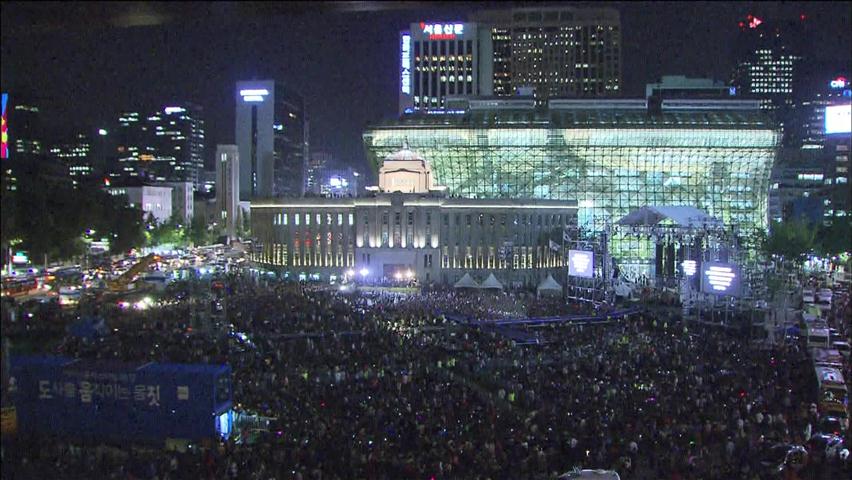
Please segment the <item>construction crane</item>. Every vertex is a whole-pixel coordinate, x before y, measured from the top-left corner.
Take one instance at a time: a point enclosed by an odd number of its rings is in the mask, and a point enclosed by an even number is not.
[[[160,260],[160,256],[153,254],[149,254],[143,258],[124,273],[116,279],[107,282],[107,287],[110,292],[122,292],[127,290],[127,286],[134,281],[138,275],[146,271],[151,264]]]

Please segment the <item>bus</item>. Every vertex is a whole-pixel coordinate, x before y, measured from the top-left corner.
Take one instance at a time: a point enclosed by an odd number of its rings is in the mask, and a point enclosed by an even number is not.
[[[140,279],[146,284],[153,285],[156,291],[164,291],[170,280],[170,278],[164,272],[160,271],[155,271],[151,272],[148,272],[142,275]]]
[[[61,306],[72,306],[78,304],[82,295],[82,289],[78,287],[70,286],[64,286],[59,288],[59,302]]]
[[[830,333],[826,325],[825,326],[812,323],[807,325],[806,332],[806,348],[810,349],[813,348],[829,348],[830,344]]]
[[[33,293],[40,287],[37,279],[33,277],[28,277],[26,278],[7,278],[2,281],[2,296],[16,297],[23,296]]]
[[[848,405],[848,390],[841,372],[838,368],[823,366],[815,366],[815,372],[817,383],[819,406],[821,414],[833,416],[840,418],[846,423],[848,419],[847,409]],[[848,428],[848,424],[844,424],[844,428]]]
[[[843,358],[841,353],[837,349],[814,348],[812,354],[815,367],[820,366],[830,367],[840,369],[843,367]]]

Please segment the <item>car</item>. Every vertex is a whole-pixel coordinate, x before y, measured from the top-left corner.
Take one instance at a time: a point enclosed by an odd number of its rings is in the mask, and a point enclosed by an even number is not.
[[[836,350],[848,360],[850,356],[850,343],[843,341],[834,341],[832,344],[832,349]]]
[[[831,304],[833,293],[831,289],[824,288],[817,292],[817,303],[824,303]]]
[[[781,473],[789,469],[795,471],[801,470],[803,466],[807,463],[808,453],[804,446],[784,443],[778,443],[760,452],[759,462],[766,473],[774,474]]]
[[[843,438],[835,434],[816,433],[807,441],[808,450],[811,454],[823,459],[828,458],[836,457],[840,450],[844,449],[845,447]]]
[[[832,414],[823,415],[819,421],[816,428],[816,432],[825,435],[841,435],[845,427],[844,419],[835,413],[830,413]]]
[[[805,303],[813,303],[815,302],[815,298],[814,291],[811,289],[804,289],[802,292],[802,301]]]

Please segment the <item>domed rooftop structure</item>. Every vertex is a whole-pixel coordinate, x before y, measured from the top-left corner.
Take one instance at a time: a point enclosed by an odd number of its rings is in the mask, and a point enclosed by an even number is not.
[[[409,149],[408,143],[407,142],[403,144],[402,149],[401,149],[387,156],[384,160],[385,162],[390,161],[411,161],[426,162],[425,158],[419,154]]]
[[[386,192],[421,193],[427,193],[432,190],[442,190],[434,185],[432,170],[427,160],[419,154],[409,149],[408,143],[406,141],[401,149],[387,156],[379,170],[379,190]]]

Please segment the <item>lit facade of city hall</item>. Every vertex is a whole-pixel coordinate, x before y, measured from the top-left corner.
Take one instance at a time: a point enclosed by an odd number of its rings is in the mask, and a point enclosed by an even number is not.
[[[577,203],[563,200],[481,199],[448,198],[445,188],[435,185],[430,164],[416,153],[404,148],[387,156],[379,172],[379,185],[371,196],[355,198],[316,198],[278,199],[252,203],[252,230],[261,245],[253,260],[261,266],[279,271],[292,279],[339,280],[346,274],[372,282],[415,279],[421,283],[452,284],[468,272],[479,282],[492,273],[506,286],[535,286],[549,274],[558,275],[563,264],[561,245],[563,229],[576,225]]]

